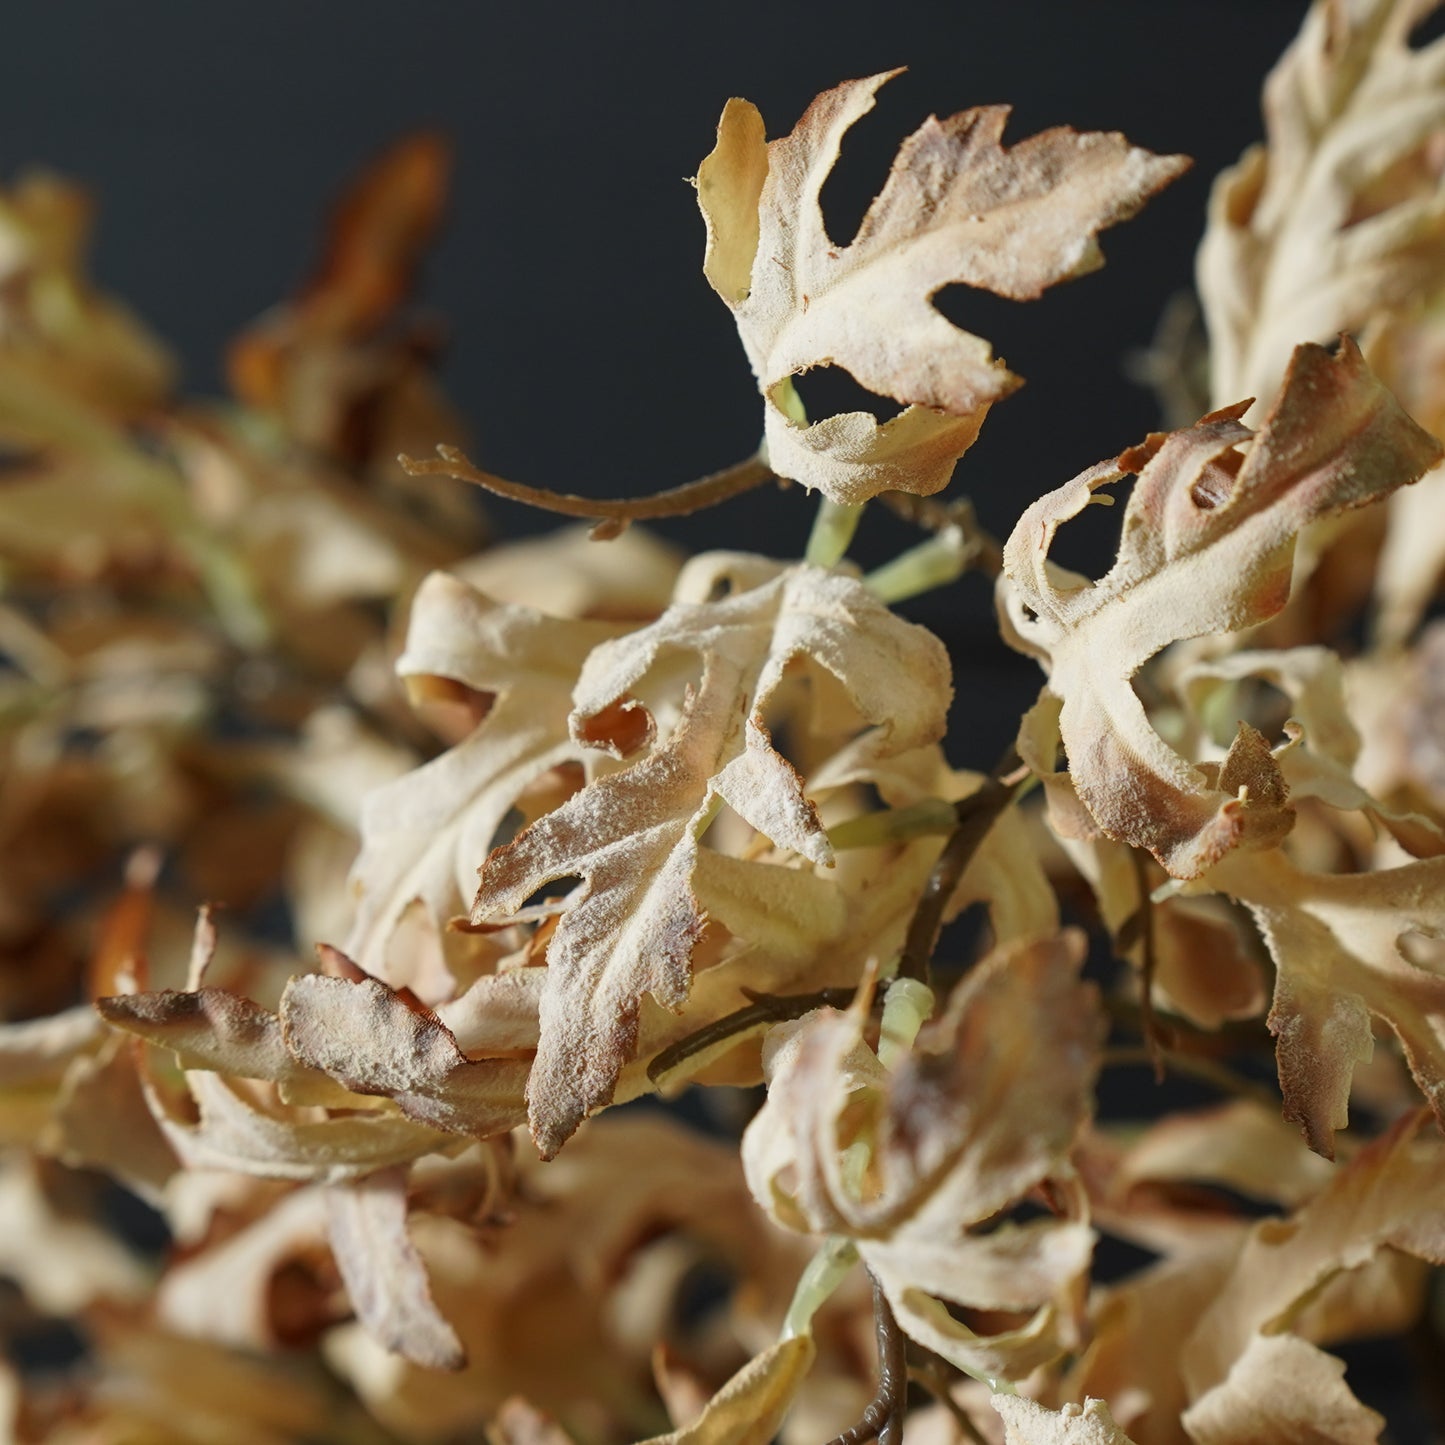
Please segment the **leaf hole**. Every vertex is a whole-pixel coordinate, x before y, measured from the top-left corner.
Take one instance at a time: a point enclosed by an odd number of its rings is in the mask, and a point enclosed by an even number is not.
[[[601,749],[620,759],[628,757],[651,740],[655,732],[654,720],[648,709],[634,697],[624,696],[614,700],[599,711],[581,720],[576,729],[576,736],[585,746]]]
[[[544,882],[528,896],[513,918],[517,919],[527,915],[538,917],[558,912],[572,893],[583,885],[584,879],[579,875],[568,875]]]
[[[880,396],[866,389],[844,368],[836,366],[821,366],[793,376],[792,381],[810,422],[844,413],[863,412],[880,422],[888,421],[903,409],[892,399]]]
[[[1201,718],[1212,741],[1219,747],[1228,748],[1233,742],[1243,721],[1256,729],[1275,745],[1284,740],[1284,724],[1294,712],[1293,703],[1284,692],[1264,678],[1246,677],[1218,688],[1208,698],[1201,709]]]
[[[943,287],[930,297],[933,308],[947,321],[956,327],[982,337],[1004,334],[1018,319],[1020,302],[962,282],[954,282]]]
[[[1092,1279],[1101,1284],[1113,1283],[1136,1275],[1159,1260],[1161,1255],[1138,1244],[1103,1232],[1096,1243],[1093,1260]]]
[[[1096,501],[1059,527],[1050,544],[1048,559],[1050,563],[1086,578],[1097,578],[1108,571],[1118,550],[1120,535],[1120,526],[1117,507],[1105,503],[1114,501],[1111,495],[1095,493]]]
[[[1425,50],[1445,35],[1445,7],[1436,5],[1410,30],[1408,38],[1409,47],[1416,51]]]
[[[843,138],[838,157],[823,184],[819,197],[826,232],[834,247],[841,250],[854,242],[868,209],[886,181],[900,139],[917,125],[917,103],[913,98],[906,77],[900,77],[879,91],[874,108],[855,123]]]

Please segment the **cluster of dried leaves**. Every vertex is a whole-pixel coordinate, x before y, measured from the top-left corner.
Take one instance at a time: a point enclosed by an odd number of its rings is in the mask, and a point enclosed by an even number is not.
[[[910,504],[933,534],[867,577],[842,559],[864,503],[937,494],[1017,377],[930,304],[953,282],[1024,300],[1100,264],[1099,237],[1185,168],[1111,135],[1055,130],[1005,146],[1003,107],[929,120],[907,140],[851,245],[829,239],[818,200],[843,138],[888,75],[838,86],[772,143],[755,108],[733,100],[697,176],[709,281],[733,312],[764,401],[765,450],[727,472],[635,504],[544,494],[475,469],[429,372],[435,340],[403,307],[445,191],[446,153],[428,136],[400,143],[347,196],[313,282],[235,343],[230,402],[179,402],[164,347],[83,275],[84,197],[44,175],[0,195],[0,767],[0,1003],[0,1269],[15,1364],[0,1372],[0,1429],[19,1442],[614,1442],[996,1442],[1375,1441],[1384,1421],[1352,1393],[1331,1343],[1411,1331],[1439,1376],[1437,1276],[1445,1245],[1445,631],[1428,617],[1445,569],[1445,43],[1411,40],[1433,0],[1319,0],[1266,89],[1266,140],[1217,182],[1198,272],[1212,390],[1199,411],[1031,503],[1001,548],[979,533],[965,504]],[[1012,754],[984,775],[944,757],[952,668],[943,644],[888,604],[964,574],[995,576],[1001,633],[1046,676]],[[779,476],[823,496],[804,561],[718,551],[683,561],[628,522],[716,501]],[[455,475],[598,523],[528,544],[488,547]],[[1115,563],[1093,580],[1049,560],[1057,530],[1131,476]],[[1215,1093],[1168,1114],[1144,1084],[1121,1119],[1095,1117],[1100,1074],[1146,1062]],[[899,412],[804,418],[792,378],[839,365]],[[988,923],[968,958],[934,957],[943,924],[978,903]],[[83,1331],[82,1359],[51,1368],[26,1343],[57,1320]],[[658,1109],[602,1110],[689,1085],[709,1132]],[[165,1221],[162,1250],[115,1222],[136,1195]],[[1094,1278],[1102,1236],[1145,1250],[1147,1265]],[[1155,355],[1153,371],[1188,393],[1187,360]]]

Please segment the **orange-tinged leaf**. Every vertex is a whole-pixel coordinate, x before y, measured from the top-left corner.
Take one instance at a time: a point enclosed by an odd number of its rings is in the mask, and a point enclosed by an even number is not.
[[[1439,1117],[1445,1118],[1445,978],[1410,961],[1400,943],[1411,932],[1430,938],[1445,937],[1445,859],[1432,858],[1369,874],[1328,875],[1302,872],[1278,851],[1245,858],[1226,859],[1206,881],[1249,906],[1276,964],[1277,976],[1269,1025],[1277,1040],[1277,1057],[1286,1117],[1299,1124],[1312,1149],[1333,1158],[1333,1134],[1347,1123],[1350,1085],[1355,1067],[1369,1058],[1373,1049],[1371,1016],[1385,1020],[1399,1038],[1414,1077]]]
[[[1410,420],[1364,365],[1357,348],[1345,337],[1336,357],[1315,346],[1299,347],[1283,391],[1257,437],[1239,422],[1243,404],[1211,415],[1189,430],[1159,436],[1085,473],[1028,508],[1005,546],[1003,600],[1012,644],[1040,659],[1049,672],[1048,691],[1062,700],[1059,727],[1077,795],[1104,833],[1150,850],[1174,877],[1195,878],[1236,846],[1272,847],[1293,824],[1284,781],[1262,737],[1243,729],[1224,764],[1205,768],[1187,762],[1156,733],[1130,683],[1136,671],[1165,646],[1187,638],[1238,630],[1274,615],[1288,598],[1294,537],[1312,520],[1376,501],[1420,475],[1441,455],[1438,444]],[[1058,572],[1047,559],[1057,528],[1084,509],[1098,489],[1132,471],[1139,476],[1124,515],[1118,560],[1097,583]]]

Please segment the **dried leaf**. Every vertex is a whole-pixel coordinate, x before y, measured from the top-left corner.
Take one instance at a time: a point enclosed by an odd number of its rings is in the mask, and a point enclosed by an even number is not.
[[[1317,1198],[1286,1220],[1265,1220],[1255,1225],[1230,1275],[1198,1323],[1180,1358],[1183,1371],[1195,1410],[1211,1429],[1210,1440],[1280,1438],[1280,1433],[1229,1435],[1250,1409],[1265,1421],[1309,1420],[1315,1408],[1350,1430],[1362,1430],[1366,1413],[1338,1380],[1339,1367],[1321,1352],[1298,1341],[1281,1349],[1267,1342],[1284,1338],[1318,1291],[1335,1276],[1369,1262],[1382,1249],[1398,1250],[1438,1263],[1445,1259],[1445,1229],[1438,1209],[1445,1162],[1440,1137],[1424,1128],[1424,1111],[1401,1121],[1385,1136],[1363,1149]],[[1282,1383],[1273,1372],[1275,1367],[1287,1372]]]
[[[701,558],[684,575],[679,591],[711,574],[734,581],[735,590],[720,602],[678,602],[653,625],[593,650],[576,685],[573,734],[603,748],[636,741],[653,731],[652,717],[629,696],[662,657],[678,653],[702,658],[702,677],[671,737],[629,768],[600,778],[486,859],[473,912],[474,922],[515,913],[543,884],[578,875],[585,882],[568,900],[548,949],[548,977],[540,1008],[541,1042],[528,1086],[531,1129],[544,1157],[554,1154],[586,1114],[610,1102],[619,1072],[634,1052],[643,994],[676,1011],[688,997],[691,952],[705,921],[691,886],[710,795],[719,798],[768,839],[817,863],[831,862],[831,848],[796,770],[773,747],[764,711],[790,665],[801,658],[838,679],[860,723],[876,724],[875,751],[884,756],[932,741],[941,733],[950,690],[945,654],[931,634],[897,619],[852,579],[803,565],[784,570],[756,558]]]
[[[1334,1131],[1347,1124],[1350,1083],[1355,1066],[1369,1058],[1374,1047],[1370,1017],[1383,1019],[1398,1035],[1413,1076],[1439,1117],[1445,1118],[1445,979],[1411,962],[1401,943],[1410,932],[1433,938],[1445,936],[1445,859],[1430,859],[1371,874],[1326,875],[1301,872],[1279,851],[1222,863],[1210,877],[1211,884],[1247,904],[1278,967],[1274,999],[1268,1023],[1277,1040],[1277,1056],[1286,1117],[1299,1124],[1311,1148],[1332,1159]]]
[[[1216,406],[1246,395],[1270,403],[1295,345],[1359,329],[1374,316],[1441,284],[1440,245],[1445,236],[1438,138],[1445,121],[1445,49],[1439,40],[1417,50],[1410,43],[1410,30],[1431,5],[1420,0],[1337,0],[1311,8],[1299,35],[1269,76],[1265,91],[1266,147],[1254,147],[1216,182],[1196,273],[1211,342],[1212,393]]]
[[[302,1186],[274,1199],[267,1197],[261,1213],[234,1233],[170,1265],[159,1284],[155,1299],[158,1322],[179,1334],[257,1352],[273,1349],[280,1343],[274,1321],[273,1296],[276,1275],[289,1261],[325,1252],[326,1200],[321,1186]],[[169,1214],[174,1226],[175,1212],[173,1197]]]
[[[33,1307],[46,1315],[61,1316],[78,1313],[93,1300],[133,1301],[145,1297],[150,1283],[141,1260],[98,1222],[70,1216],[48,1196],[37,1160],[12,1153],[0,1161],[0,1215],[6,1222],[0,1237],[0,1274],[18,1288]]]
[[[1278,767],[1260,735],[1243,728],[1222,766],[1191,766],[1154,731],[1130,682],[1140,666],[1173,641],[1245,627],[1275,614],[1288,598],[1293,538],[1308,521],[1377,500],[1422,473],[1439,455],[1438,445],[1405,415],[1366,369],[1354,344],[1345,338],[1335,358],[1314,345],[1299,348],[1283,392],[1245,456],[1236,449],[1253,435],[1239,421],[1243,405],[1213,414],[1188,431],[1152,436],[1146,443],[1090,470],[1028,508],[1005,547],[1003,600],[1012,644],[1040,659],[1049,671],[1048,691],[1062,700],[1059,725],[1077,795],[1105,833],[1149,850],[1176,878],[1196,877],[1236,846],[1270,847],[1285,835],[1293,820]],[[1125,513],[1119,559],[1097,584],[1059,573],[1046,559],[1057,528],[1088,505],[1097,489],[1130,472],[1140,476]]]
[[[308,974],[291,980],[281,1001],[280,1020],[287,1050],[302,1064],[323,1071],[353,1093],[389,1096],[409,1118],[434,1128],[481,1137],[504,1133],[522,1121],[522,1092],[529,1066],[523,1061],[468,1060],[449,1029],[430,1011],[411,1006],[393,990],[376,979],[349,980]]]
[[[466,1355],[454,1330],[438,1311],[432,1299],[424,1263],[407,1234],[406,1171],[392,1168],[327,1190],[327,1203],[330,1243],[348,1293],[362,1323],[381,1344],[417,1364],[434,1369],[457,1370],[466,1364]]]
[[[1083,1407],[1066,1403],[1057,1413],[1034,1401],[1015,1395],[995,1394],[990,1402],[1005,1423],[1005,1445],[1133,1445],[1129,1438],[1115,1423],[1105,1401],[1089,1398]]]
[[[589,652],[620,629],[608,624],[556,620],[528,608],[499,605],[447,574],[435,574],[424,583],[414,602],[407,645],[397,669],[417,687],[434,678],[469,689],[488,707],[482,721],[463,742],[417,770],[369,794],[362,809],[362,848],[352,877],[360,898],[346,950],[368,972],[398,986],[411,986],[433,1001],[448,996],[452,980],[440,959],[427,970],[418,962],[427,956],[414,939],[392,941],[405,913],[418,899],[433,937],[466,905],[478,865],[492,847],[496,832],[524,789],[554,767],[579,755],[566,726],[574,681]]]
[[[536,1409],[520,1396],[514,1396],[503,1402],[495,1418],[487,1427],[486,1438],[489,1445],[572,1445],[571,1437],[550,1415]]]
[[[1122,136],[1055,128],[1006,149],[1000,143],[1009,108],[983,107],[925,123],[902,145],[887,181],[849,246],[837,245],[826,234],[818,199],[848,129],[867,111],[892,72],[841,85],[817,97],[791,134],[767,145],[759,112],[748,101],[730,100],[719,125],[717,147],[700,165],[696,185],[709,236],[704,272],[734,314],[764,399],[769,463],[782,474],[850,505],[892,488],[928,495],[945,487],[957,459],[973,442],[989,405],[1020,384],[982,340],[949,324],[932,305],[934,295],[948,284],[962,283],[1017,300],[1037,298],[1047,287],[1100,266],[1097,232],[1129,217],[1189,164],[1183,157],[1157,157],[1129,145]],[[907,408],[881,427],[867,412],[841,414],[806,427],[790,409],[790,377],[825,363],[840,366],[871,390]]]
[[[797,1390],[817,1354],[811,1335],[803,1334],[779,1342],[748,1362],[712,1397],[699,1418],[684,1428],[648,1440],[642,1445],[770,1445]]]
[[[1086,1225],[1068,1220],[1004,1226],[976,1237],[967,1228],[1005,1210],[1051,1173],[1060,1171],[1087,1113],[1102,1026],[1089,987],[1078,982],[1082,940],[1072,935],[999,952],[967,976],[943,1020],[928,1029],[891,1078],[860,1040],[860,1017],[821,1010],[770,1039],[769,1098],[744,1135],[743,1158],[753,1196],[786,1229],[850,1236],[885,1291],[902,1329],[967,1372],[987,1378],[1019,1378],[1060,1351],[1054,1305],[1088,1266],[1093,1237]],[[1026,1324],[991,1336],[969,1329],[943,1304],[1024,1313]],[[850,1144],[870,1141],[872,1161],[862,1183],[849,1183],[844,1160]]]
[[[1293,1335],[1256,1335],[1221,1384],[1208,1391],[1185,1412],[1182,1422],[1192,1440],[1201,1445],[1274,1445],[1283,1440],[1320,1440],[1336,1445],[1377,1445],[1385,1418],[1362,1404],[1344,1384],[1344,1363]]]

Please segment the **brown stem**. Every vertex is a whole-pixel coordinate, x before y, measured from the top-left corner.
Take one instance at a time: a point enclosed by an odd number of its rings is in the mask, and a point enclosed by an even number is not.
[[[901,1445],[907,1400],[908,1372],[906,1357],[906,1338],[898,1325],[879,1281],[870,1271],[869,1276],[872,1287],[876,1338],[879,1361],[879,1381],[876,1393],[857,1423],[834,1438],[828,1445],[859,1445],[875,1438],[879,1445]]]
[[[1262,1019],[1231,1019],[1207,1030],[1190,1024],[1182,1018],[1174,1018],[1170,1026],[1173,1050],[1195,1056],[1211,1056],[1234,1053],[1274,1053],[1275,1044]],[[1137,1001],[1114,994],[1105,996],[1104,1005],[1113,1023],[1143,1033],[1143,1010]]]
[[[749,994],[750,1003],[680,1039],[658,1053],[647,1066],[649,1080],[656,1085],[688,1058],[762,1025],[799,1018],[815,1009],[825,1007],[845,1009],[852,1003],[856,991],[848,988],[833,988],[805,994],[787,995]]]
[[[599,499],[557,492],[511,481],[477,468],[458,448],[439,444],[437,458],[420,460],[401,455],[398,462],[409,475],[444,475],[479,486],[498,495],[548,511],[586,519],[598,519],[592,535],[600,540],[617,536],[630,521],[686,515],[721,502],[776,479],[776,475],[759,454],[690,483],[641,498]]]
[[[928,983],[930,962],[939,938],[947,905],[975,853],[1012,799],[1017,787],[1000,781],[1018,766],[1018,756],[1011,748],[977,791],[954,805],[958,821],[930,875],[911,920],[900,959],[898,976]]]

